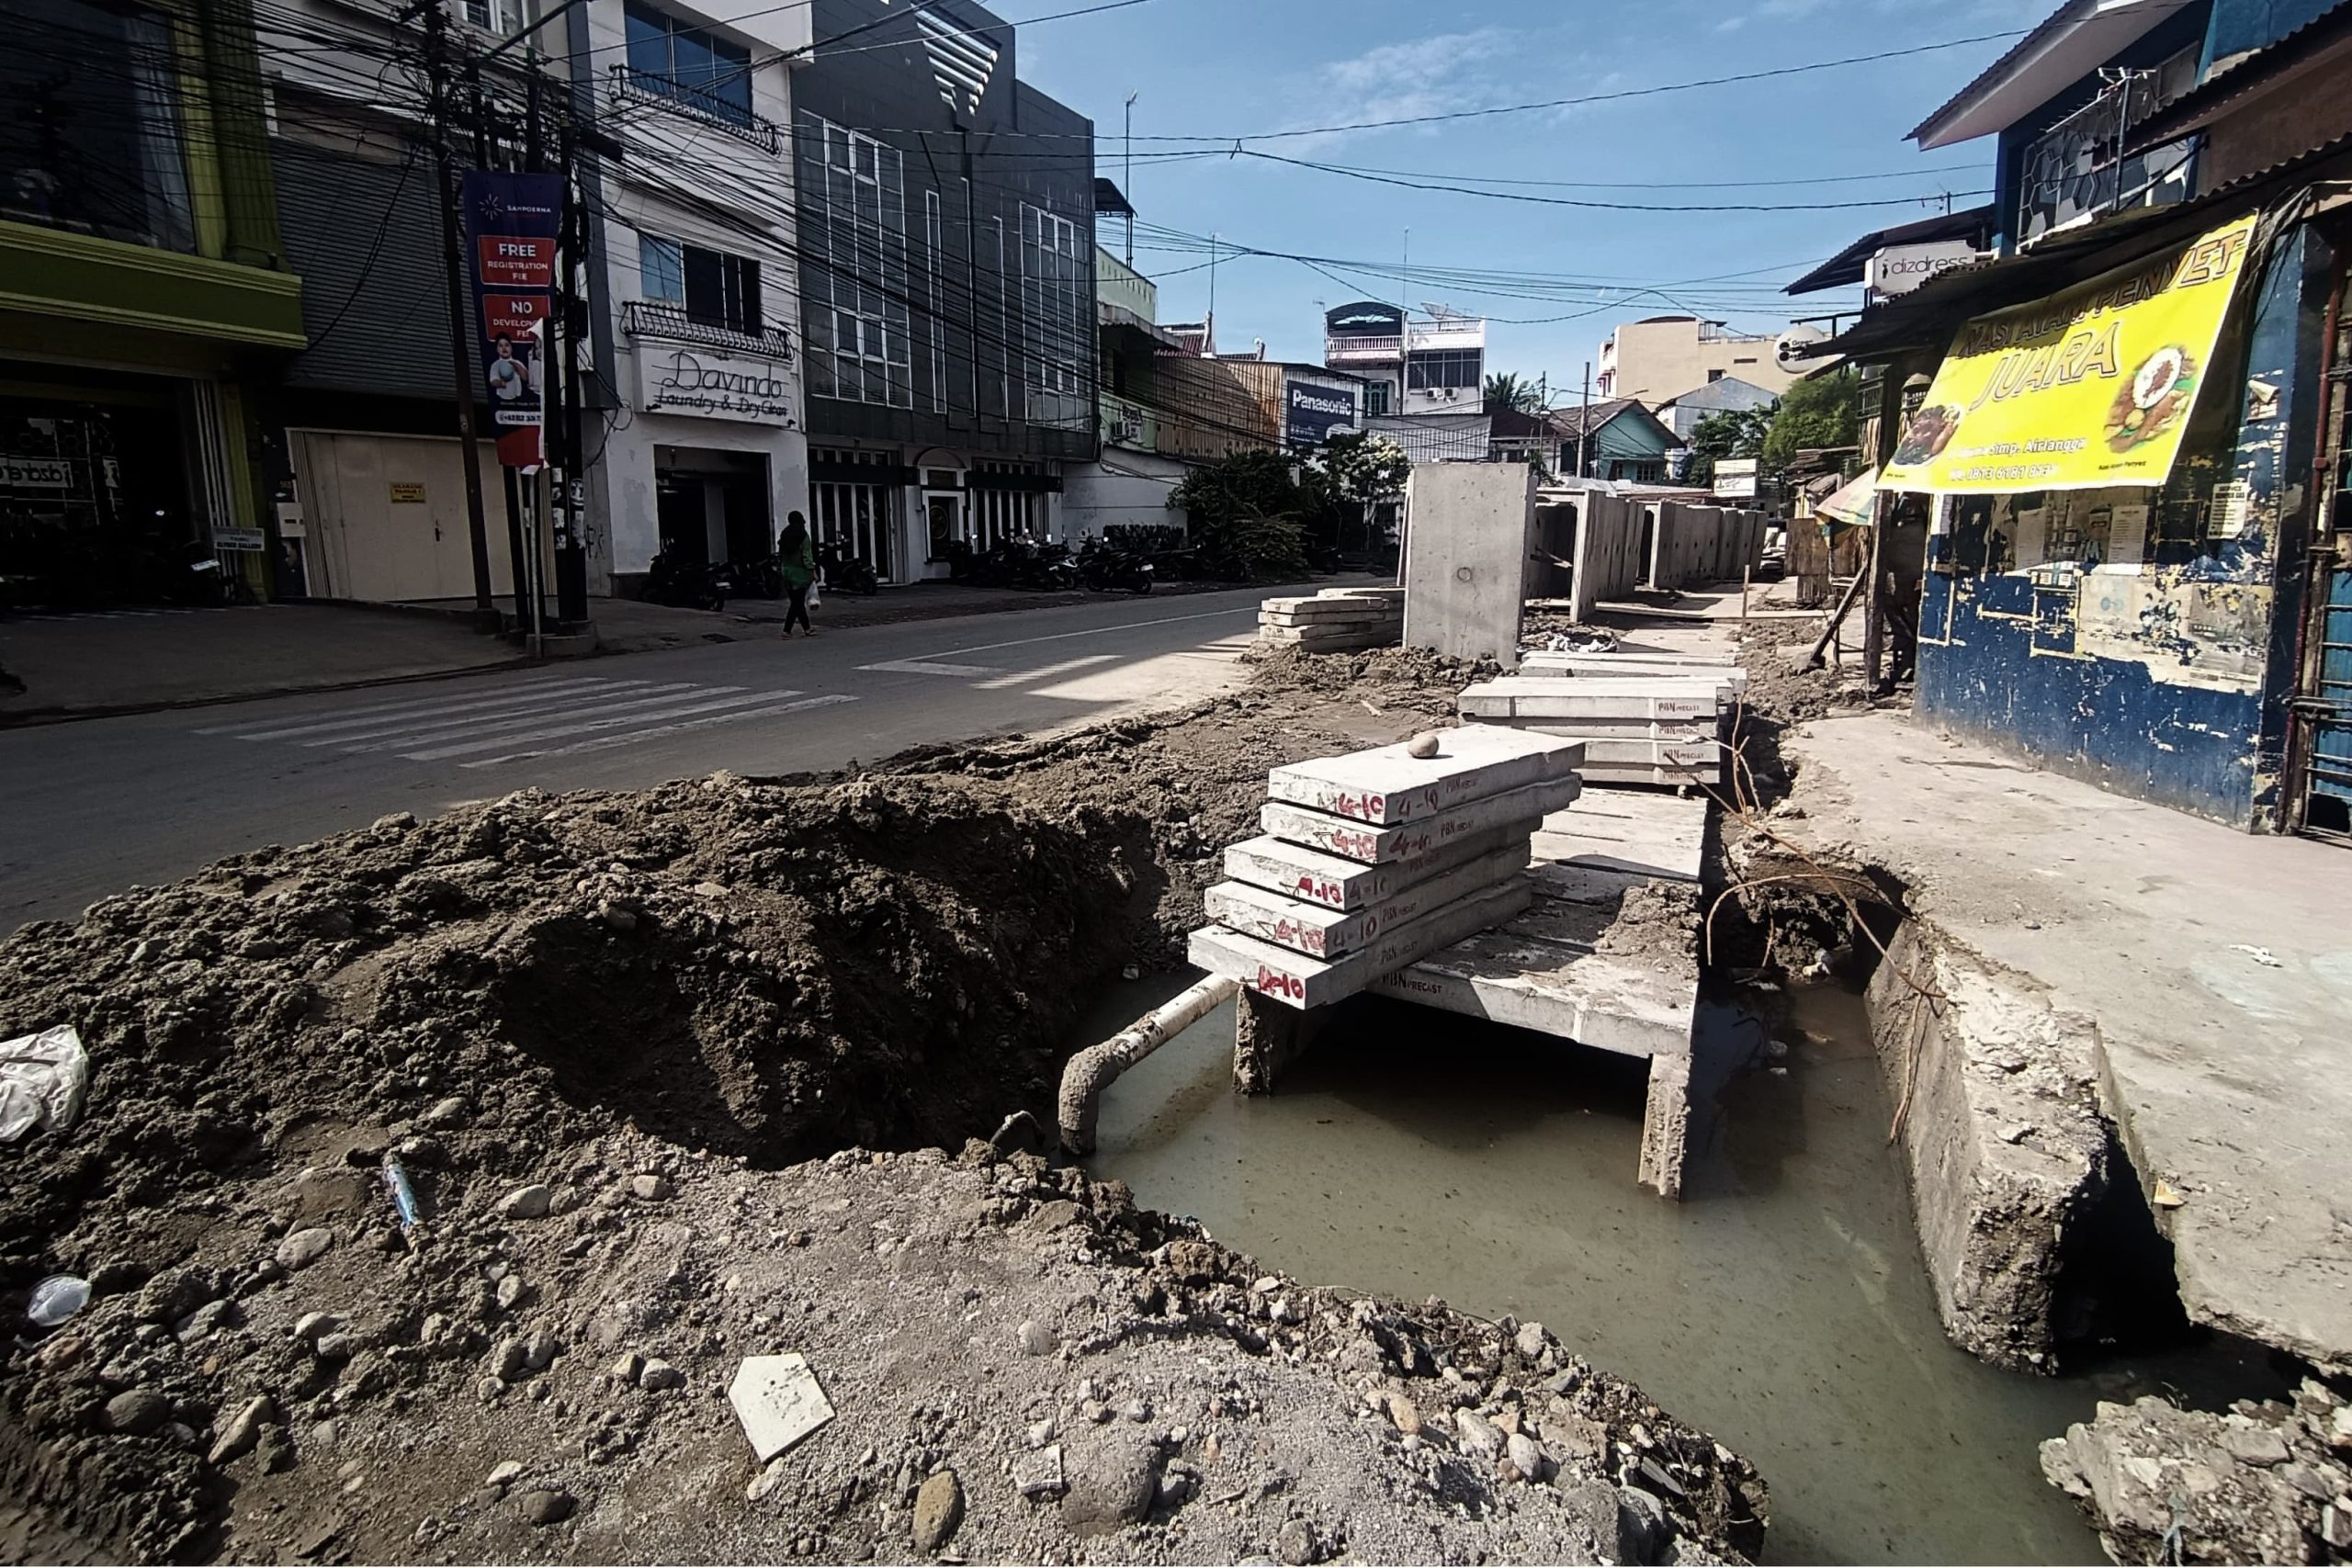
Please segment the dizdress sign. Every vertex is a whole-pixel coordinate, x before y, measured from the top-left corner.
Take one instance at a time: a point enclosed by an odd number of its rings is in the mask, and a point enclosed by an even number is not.
[[[1882,490],[1951,495],[2164,484],[2209,371],[2222,321],[2245,262],[2256,219],[2249,216],[2210,231],[2188,245],[2040,301],[1976,318],[1961,331],[1878,482]]]

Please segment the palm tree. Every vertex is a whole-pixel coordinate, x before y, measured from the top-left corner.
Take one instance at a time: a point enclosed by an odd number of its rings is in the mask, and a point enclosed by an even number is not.
[[[1487,412],[1506,412],[1532,413],[1540,410],[1541,400],[1538,389],[1512,373],[1501,372],[1488,375],[1484,384],[1483,405]]]

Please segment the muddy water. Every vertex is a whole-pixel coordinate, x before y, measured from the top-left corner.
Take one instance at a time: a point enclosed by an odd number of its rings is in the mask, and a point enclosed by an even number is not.
[[[1105,1099],[1095,1169],[1127,1180],[1145,1204],[1197,1216],[1221,1239],[1306,1280],[1542,1322],[1589,1360],[1634,1379],[1664,1405],[1752,1458],[1772,1487],[1770,1561],[2090,1562],[2104,1559],[2074,1506],[2039,1477],[2036,1447],[2105,1398],[2126,1398],[2178,1367],[2111,1367],[2098,1376],[2049,1382],[1996,1371],[1951,1348],[1940,1332],[1917,1251],[1897,1156],[1885,1143],[1889,1114],[1858,998],[1819,990],[1803,995],[1776,1060],[1752,1020],[1718,1009],[1702,1030],[1713,1100],[1687,1202],[1665,1204],[1634,1186],[1645,1084],[1641,1064],[1408,1007],[1369,1003],[1287,1077],[1278,1096],[1246,1101],[1229,1090],[1232,1013],[1226,1008],[1128,1074]],[[1132,987],[1102,1010],[1097,1039],[1165,996]]]

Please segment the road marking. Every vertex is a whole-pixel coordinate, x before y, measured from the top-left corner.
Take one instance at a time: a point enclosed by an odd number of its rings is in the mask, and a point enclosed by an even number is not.
[[[413,761],[441,761],[516,744],[622,728],[652,721],[666,720],[800,695],[795,691],[771,691],[739,694],[707,700],[694,699],[647,713],[630,714],[564,724],[465,742],[399,753]]]
[[[1084,637],[1106,635],[1161,626],[1239,615],[1257,615],[1261,605],[1252,604],[1227,609],[1136,622],[948,650],[936,654],[921,656],[915,662],[932,660],[944,660],[976,653]]]
[[[938,662],[922,660],[907,660],[888,661],[856,667],[861,671],[963,678],[991,676],[1004,673],[1001,667],[988,667]]]
[[[307,747],[334,747],[350,752],[399,751],[438,737],[460,731],[475,731],[503,723],[537,724],[558,719],[567,721],[673,704],[691,694],[722,694],[744,691],[741,686],[703,686],[694,682],[677,682],[623,692],[592,694],[560,699],[545,706],[446,720],[413,722],[372,732],[377,739],[350,734],[303,742]]]
[[[853,702],[858,699],[847,694],[830,694],[780,703],[771,706],[744,708],[661,726],[650,729],[598,737],[556,748],[523,751],[460,763],[461,767],[474,769],[536,758],[572,755],[640,742],[647,739],[739,721],[763,718],[819,707]]]
[[[615,682],[593,678],[563,677],[526,682],[457,703],[442,699],[414,700],[341,709],[335,718],[322,720],[316,715],[300,716],[289,727],[287,715],[266,720],[251,720],[198,728],[195,734],[225,735],[246,739],[271,739],[369,723],[403,715],[427,716],[458,712],[531,700],[567,692],[644,685],[645,682]]]
[[[1017,671],[990,680],[977,682],[974,690],[998,690],[1014,687],[1056,677],[1080,670],[1118,661],[1113,654],[1083,657],[1035,670]]]

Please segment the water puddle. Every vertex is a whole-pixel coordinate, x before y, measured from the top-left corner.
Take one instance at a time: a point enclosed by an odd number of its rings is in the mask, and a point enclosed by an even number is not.
[[[1781,1562],[2098,1562],[2104,1559],[2075,1506],[2041,1479],[2036,1447],[2106,1399],[2126,1399],[2183,1369],[2147,1361],[2055,1382],[2000,1372],[1952,1348],[1940,1332],[1913,1234],[1898,1154],[1886,1144],[1889,1112],[1858,998],[1820,990],[1798,996],[1787,1056],[1767,1063],[1761,1028],[1725,1008],[1708,1019],[1701,1069],[1717,1093],[1684,1203],[1664,1203],[1634,1185],[1645,1078],[1644,1064],[1399,1004],[1362,1003],[1268,1099],[1243,1100],[1230,1091],[1232,1009],[1223,1009],[1123,1077],[1105,1099],[1094,1170],[1127,1180],[1144,1204],[1199,1217],[1218,1238],[1311,1281],[1542,1322],[1590,1361],[1634,1379],[1665,1406],[1749,1456],[1773,1488],[1768,1558]],[[1091,1038],[1107,1035],[1182,982],[1108,998]]]

